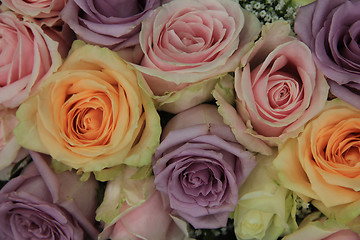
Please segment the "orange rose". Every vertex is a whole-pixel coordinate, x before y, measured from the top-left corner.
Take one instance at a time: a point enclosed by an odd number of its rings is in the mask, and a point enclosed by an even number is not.
[[[55,159],[66,165],[84,172],[99,171],[122,164],[126,164],[137,167],[146,165],[150,165],[152,154],[159,143],[160,133],[160,121],[152,100],[144,94],[138,85],[138,79],[142,75],[124,61],[115,53],[108,49],[87,45],[77,41],[72,50],[59,71],[51,76],[45,81],[40,93],[20,106],[17,115],[20,123],[15,130],[15,134],[20,144],[26,148],[51,155]]]
[[[282,146],[280,146],[278,155],[274,161],[274,165],[278,170],[281,181],[284,186],[294,191],[306,201],[315,199],[323,203],[327,208],[337,206],[343,204],[353,203],[360,200],[360,110],[355,108],[340,100],[336,99],[328,103],[320,115],[319,115],[306,125],[302,134],[296,139],[289,140]]]

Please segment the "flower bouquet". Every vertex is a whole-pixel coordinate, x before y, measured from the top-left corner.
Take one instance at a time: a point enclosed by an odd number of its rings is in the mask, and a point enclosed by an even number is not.
[[[142,0],[50,0],[36,1],[2,0],[0,18],[0,239],[73,239],[126,240],[135,239],[158,240],[213,240],[222,239],[253,240],[285,240],[308,239],[313,240],[360,239],[360,0]]]

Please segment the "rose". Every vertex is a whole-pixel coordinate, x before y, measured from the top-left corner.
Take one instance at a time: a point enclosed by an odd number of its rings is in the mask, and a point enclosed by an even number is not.
[[[277,21],[263,27],[261,38],[255,44],[253,48],[242,60],[243,68],[237,68],[235,72],[234,85],[236,96],[236,110],[225,101],[219,92],[215,91],[214,95],[220,106],[220,111],[225,120],[231,127],[238,141],[250,150],[270,155],[271,150],[268,146],[276,146],[290,137],[296,137],[303,125],[321,111],[327,99],[328,91],[328,86],[322,74],[317,69],[312,59],[311,53],[307,46],[295,38],[289,36],[290,26],[284,21]]]
[[[344,239],[351,240],[360,240],[360,235],[353,231],[348,229],[343,229],[345,230],[340,230],[330,235],[323,239],[324,240],[340,240]]]
[[[360,2],[351,0],[340,0],[336,1],[318,0],[313,3],[299,9],[295,23],[295,31],[298,35],[299,39],[305,42],[312,51],[315,62],[327,78],[332,94],[342,99],[359,108],[360,108],[359,83],[360,66],[359,47],[358,41],[360,16],[359,12]]]
[[[238,64],[241,56],[250,46],[259,33],[260,23],[254,15],[242,9],[238,3],[230,0],[174,0],[156,9],[150,18],[144,21],[140,34],[140,45],[144,55],[140,66],[136,65],[139,70],[145,74],[146,84],[149,92],[159,104],[159,108],[175,113],[211,99],[211,92],[218,76],[229,71],[233,71]]]
[[[29,17],[33,20],[40,21],[40,24],[45,24],[48,26],[53,26],[57,24],[60,20],[59,15],[60,12],[64,7],[67,0],[53,0],[35,1],[13,0],[2,0],[2,4],[10,9],[15,12],[25,17]]]
[[[160,5],[160,0],[148,0],[144,1],[132,0],[111,1],[93,0],[89,1],[81,0],[69,0],[60,15],[63,21],[68,24],[73,31],[77,34],[78,38],[88,43],[107,47],[115,51],[136,45],[139,43],[139,32],[141,27],[141,23],[151,12],[154,9]]]
[[[359,202],[360,196],[358,183],[360,174],[359,163],[360,155],[359,157],[360,110],[352,107],[339,99],[336,99],[328,103],[323,111],[306,125],[303,132],[298,138],[288,140],[284,145],[279,148],[279,155],[275,158],[274,163],[278,171],[281,182],[284,186],[296,192],[306,201],[313,199],[320,201],[327,208],[341,205],[344,212],[344,204],[349,204]]]
[[[104,173],[103,177],[97,174],[98,179],[107,180],[116,176],[116,168],[111,168],[123,164],[135,166],[151,165],[151,157],[158,144],[161,132],[159,117],[151,100],[142,92],[137,83],[140,74],[123,60],[114,52],[108,49],[84,44],[78,41],[74,45],[69,55],[59,71],[48,78],[38,94],[22,104],[17,112],[19,123],[14,132],[19,143],[26,148],[49,154],[56,160],[81,172],[89,172],[94,171],[98,174]],[[98,172],[106,168],[106,171]]]
[[[21,21],[12,13],[8,11],[0,13],[0,36],[1,61],[0,66],[2,70],[0,77],[0,104],[13,109],[19,105],[31,95],[35,93],[45,78],[58,69],[61,64],[61,57],[58,51],[58,44],[46,35],[40,27],[32,23]]]
[[[0,190],[0,235],[1,239],[55,239],[74,239],[82,240],[86,235],[92,239],[97,239],[98,232],[93,225],[94,214],[96,205],[96,193],[97,183],[91,178],[86,182],[79,182],[79,176],[72,172],[64,172],[60,174],[55,174],[48,165],[50,158],[31,151],[31,154],[34,162],[27,166],[20,176],[12,179]]]
[[[127,208],[126,203],[120,212],[123,216],[114,224],[109,237],[114,240],[131,239],[139,239],[150,240],[154,239],[161,240],[180,240],[185,239],[185,235],[172,218],[168,210],[164,209],[160,192],[155,191],[143,204],[132,210],[124,214]],[[106,236],[101,239],[108,239]]]
[[[295,216],[296,208],[295,200],[297,196],[277,183],[276,171],[272,165],[272,161],[275,155],[270,157],[265,157],[262,155],[258,155],[258,164],[240,189],[239,196],[239,200],[234,213],[234,229],[238,240],[243,239],[277,239],[297,229],[297,225]]]
[[[18,121],[15,115],[16,110],[14,109],[0,108],[0,180],[7,180],[10,178],[12,167],[18,162],[27,156],[28,152],[19,145],[13,133],[12,132],[17,124]]]
[[[355,232],[351,230],[347,229],[343,229],[345,230],[340,230],[324,238],[323,240],[340,240],[344,239],[351,240],[360,240],[360,235]]]
[[[179,226],[175,221],[181,221],[170,215],[168,202],[164,201],[158,191],[155,191],[154,178],[141,175],[141,178],[136,177],[138,169],[127,166],[123,168],[121,174],[115,179],[108,182],[105,191],[104,200],[96,212],[98,221],[105,221],[104,231],[99,235],[99,239],[149,239],[147,240],[155,239],[159,240],[176,239],[184,239],[186,231],[186,223],[182,222]]]
[[[241,145],[237,143],[231,131],[222,121],[221,117],[217,112],[216,106],[203,104],[187,110],[178,114],[169,121],[164,130],[162,140],[153,157],[153,169],[156,188],[168,196],[171,208],[175,210],[179,216],[183,218],[196,228],[216,228],[226,226],[229,213],[235,209],[238,197],[238,189],[250,173],[256,163],[253,155],[243,149]]]

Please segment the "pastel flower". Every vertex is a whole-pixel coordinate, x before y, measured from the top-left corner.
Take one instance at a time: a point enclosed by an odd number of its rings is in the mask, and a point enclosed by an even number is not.
[[[97,239],[98,232],[94,226],[94,215],[96,204],[96,194],[97,182],[92,178],[85,182],[80,182],[79,176],[74,172],[64,172],[59,174],[55,174],[50,167],[50,157],[34,152],[30,152],[33,160],[18,177],[11,179],[0,191],[0,235],[1,239],[51,239],[72,240],[93,239]]]
[[[259,33],[260,23],[254,15],[242,9],[240,5],[234,1],[230,0],[174,0],[156,9],[151,16],[143,22],[140,34],[140,45],[144,55],[140,65],[133,65],[144,74],[146,82],[142,83],[158,104],[159,109],[176,113],[206,101],[212,98],[210,93],[219,75],[233,71],[239,63],[241,57],[249,48]],[[196,90],[197,94],[193,94]]]
[[[170,212],[169,204],[155,188],[153,176],[149,177],[144,177],[143,175],[139,178],[134,177],[139,169],[128,167],[124,167],[117,178],[107,183],[104,200],[96,212],[98,221],[105,222],[104,229],[99,235],[99,239],[104,239],[121,240],[125,239],[144,240],[169,240],[183,240],[187,235],[187,224],[183,221],[172,216]]]
[[[239,194],[239,200],[234,213],[234,230],[238,240],[258,239],[259,240],[276,240],[298,228],[295,215],[297,206],[295,200],[297,196],[287,189],[277,183],[276,171],[272,165],[275,154],[269,157],[261,155],[258,155],[257,159],[259,163],[252,172],[244,184],[240,189]]]
[[[216,106],[203,104],[189,109],[178,114],[168,122],[164,130],[162,140],[153,157],[153,168],[156,188],[168,196],[171,208],[175,210],[175,214],[181,217],[196,228],[217,228],[226,226],[229,213],[234,210],[238,199],[238,189],[246,179],[256,164],[254,157],[251,153],[245,151],[241,145],[237,143],[229,127],[223,123],[221,117],[217,112]]]
[[[0,13],[0,65],[0,105],[10,108],[14,108],[18,106],[30,96],[35,94],[38,90],[43,80],[58,69],[62,62],[61,56],[59,53],[63,47],[58,45],[58,43],[45,34],[43,30],[38,25],[18,19],[14,13],[8,11]]]
[[[26,18],[29,18],[34,21],[39,22],[42,26],[44,24],[50,27],[57,25],[61,23],[59,15],[61,11],[64,7],[67,1],[68,0],[49,0],[35,1],[13,0],[2,0],[2,4],[16,13],[21,15]]]
[[[360,97],[359,93],[360,85],[360,50],[358,42],[360,18],[359,10],[360,2],[355,0],[318,0],[300,8],[297,14],[295,25],[295,31],[298,35],[299,39],[308,45],[312,52],[314,60],[319,68],[324,74],[327,77],[331,93],[360,109]]]
[[[276,146],[290,137],[296,137],[305,123],[321,111],[327,99],[328,93],[328,86],[325,79],[313,61],[311,53],[307,46],[295,38],[290,36],[290,26],[284,21],[278,21],[271,24],[266,24],[263,28],[261,38],[255,42],[253,49],[242,59],[242,67],[236,68],[234,82],[236,107],[235,108],[224,100],[220,92],[215,90],[214,95],[225,122],[230,125],[238,141],[250,150],[264,154],[271,154],[271,146]]]
[[[274,159],[274,164],[278,172],[281,183],[286,187],[296,192],[303,200],[307,202],[313,199],[314,203],[319,202],[323,204],[325,209],[340,206],[342,210],[347,216],[340,217],[337,219],[348,219],[354,216],[354,211],[349,212],[345,210],[345,204],[358,204],[360,200],[359,186],[360,170],[359,155],[360,111],[348,104],[338,99],[335,99],[328,103],[322,112],[305,126],[304,130],[298,138],[290,139],[282,146],[279,149],[279,155]]]
[[[147,0],[143,1],[135,0],[106,1],[100,0],[69,0],[60,15],[62,20],[74,31],[79,39],[84,41],[87,43],[107,47],[115,51],[136,45],[139,43],[139,33],[141,26],[141,22],[146,19],[153,9],[157,8],[160,4],[160,0]]]
[[[139,167],[151,164],[151,157],[158,144],[161,130],[159,117],[151,100],[143,92],[138,85],[138,78],[142,76],[114,52],[106,48],[84,44],[77,41],[59,71],[49,77],[43,85],[39,93],[21,105],[17,113],[19,124],[14,131],[20,145],[26,148],[51,155],[57,161],[81,172],[95,172],[99,174],[106,167],[106,173],[102,176],[107,180],[116,176],[116,167],[122,164],[126,164]],[[98,179],[103,178],[97,174]]]

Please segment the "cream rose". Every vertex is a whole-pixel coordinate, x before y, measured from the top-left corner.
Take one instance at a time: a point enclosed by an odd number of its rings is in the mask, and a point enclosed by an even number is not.
[[[270,240],[275,240],[297,229],[296,217],[295,215],[296,207],[295,200],[297,196],[287,189],[277,183],[278,182],[275,169],[272,165],[272,161],[276,155],[269,156],[258,155],[257,159],[259,163],[252,172],[244,184],[239,190],[239,199],[234,214],[234,230],[238,240],[246,239]]]
[[[77,41],[61,68],[58,72],[49,77],[38,94],[21,105],[17,113],[20,122],[15,130],[15,134],[20,144],[26,148],[49,154],[55,159],[66,165],[84,172],[97,171],[123,164],[135,166],[142,166],[151,164],[151,156],[158,144],[161,130],[159,117],[150,98],[145,95],[137,84],[138,78],[142,77],[140,73],[135,70],[115,53],[108,49],[89,45],[83,45],[81,41]],[[111,178],[108,172],[104,177]]]

